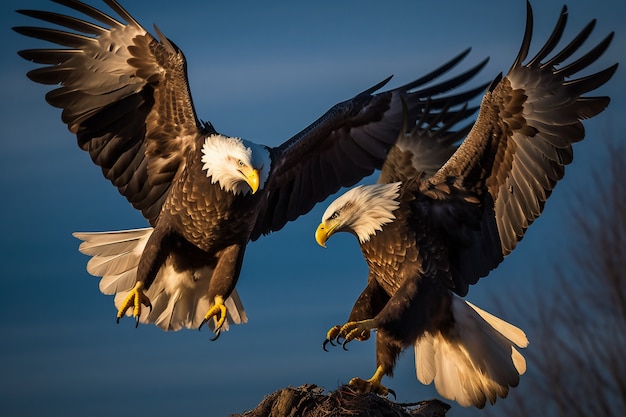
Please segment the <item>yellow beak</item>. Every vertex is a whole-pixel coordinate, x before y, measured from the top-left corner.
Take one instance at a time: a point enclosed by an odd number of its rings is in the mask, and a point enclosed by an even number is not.
[[[249,173],[245,174],[246,180],[251,189],[252,193],[253,194],[257,192],[259,188],[260,183],[260,179],[258,170],[256,169],[251,169]]]
[[[325,244],[328,239],[332,233],[332,230],[328,229],[325,224],[326,223],[321,223],[317,228],[317,229],[315,233],[315,238],[318,244],[323,247],[325,248],[326,246]]]

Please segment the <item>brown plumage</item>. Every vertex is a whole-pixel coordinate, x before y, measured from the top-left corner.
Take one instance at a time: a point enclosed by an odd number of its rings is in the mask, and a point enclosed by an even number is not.
[[[322,245],[337,231],[347,231],[356,235],[369,268],[368,284],[356,302],[345,325],[331,328],[323,347],[342,338],[346,342],[369,339],[371,329],[376,329],[376,372],[370,380],[353,379],[350,384],[362,391],[389,392],[381,383],[383,375],[392,375],[399,353],[414,345],[417,378],[426,385],[433,381],[440,395],[466,406],[481,406],[507,395],[509,388],[517,385],[526,368],[525,360],[517,349],[527,346],[526,336],[521,330],[461,299],[468,291],[469,286],[488,274],[515,248],[529,226],[542,212],[544,204],[572,158],[572,144],[583,139],[585,131],[580,120],[596,116],[609,105],[609,98],[582,96],[607,82],[616,69],[617,64],[592,75],[571,79],[581,70],[592,64],[610,44],[612,33],[585,55],[570,64],[562,64],[580,47],[595,25],[593,21],[569,44],[549,59],[564,30],[568,11],[564,8],[554,31],[540,52],[526,63],[532,30],[532,10],[528,3],[527,27],[520,52],[506,76],[497,78],[483,98],[476,122],[456,152],[446,162],[442,153],[441,168],[418,174],[418,169],[405,166],[424,135],[418,127],[402,138],[390,152],[377,185],[353,188],[333,202],[326,211],[316,233],[317,240]]]
[[[114,0],[103,0],[115,14],[111,16],[78,0],[53,0],[81,14],[80,18],[45,11],[19,10],[21,14],[56,25],[59,29],[36,27],[15,27],[16,32],[56,44],[61,47],[19,51],[23,58],[44,65],[27,73],[34,82],[58,86],[45,96],[49,104],[62,109],[62,120],[104,175],[150,223],[150,228],[115,232],[74,234],[83,241],[79,250],[92,257],[87,268],[90,273],[103,277],[99,286],[105,294],[115,294],[119,320],[124,314],[135,315],[137,322],[154,323],[167,330],[202,326],[207,320],[217,333],[231,324],[247,321],[235,288],[247,243],[282,227],[343,186],[350,186],[380,167],[403,126],[403,102],[407,108],[409,124],[423,118],[432,121],[437,118],[455,117],[455,112],[442,111],[449,102],[459,106],[481,92],[481,88],[447,94],[473,77],[485,63],[444,81],[440,77],[466,57],[467,51],[417,80],[396,89],[376,93],[388,79],[335,106],[309,126],[279,146],[270,147],[219,134],[210,123],[202,122],[196,115],[187,78],[186,63],[182,51],[155,28],[156,38],[146,30]]]

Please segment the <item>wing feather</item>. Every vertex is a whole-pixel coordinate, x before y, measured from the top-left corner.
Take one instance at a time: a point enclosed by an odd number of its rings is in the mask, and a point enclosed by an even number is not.
[[[567,8],[563,9],[552,35],[536,55],[524,64],[528,53],[533,26],[532,11],[528,4],[526,32],[517,58],[505,77],[496,80],[483,99],[477,121],[460,147],[439,171],[422,182],[420,190],[439,204],[457,204],[463,198],[469,206],[479,201],[483,211],[479,224],[448,224],[455,221],[436,214],[435,221],[445,224],[448,234],[470,235],[470,244],[452,247],[460,262],[454,266],[454,290],[460,295],[465,295],[467,284],[472,284],[498,265],[516,246],[523,237],[526,230],[540,214],[556,183],[563,177],[566,165],[573,160],[572,144],[583,139],[585,133],[581,120],[597,115],[609,104],[609,97],[588,97],[582,96],[609,81],[616,69],[614,65],[591,75],[566,80],[595,62],[608,47],[612,39],[612,33],[577,60],[556,68],[581,48],[595,26],[595,22],[591,22],[560,51],[549,58],[562,36],[567,20]],[[441,184],[453,184],[449,193],[441,193]],[[476,198],[467,200],[467,193],[473,194]],[[482,259],[481,263],[475,263],[470,259]],[[493,214],[486,214],[492,205]],[[500,244],[484,244],[496,241]]]
[[[453,111],[443,107],[438,116],[430,120],[419,120],[410,132],[401,134],[395,144],[391,149],[386,158],[378,179],[378,183],[389,183],[408,180],[419,176],[423,173],[430,175],[434,174],[455,152],[461,139],[470,131],[471,124],[457,128],[457,124],[463,122],[475,112],[477,108],[468,108],[464,106],[461,110]],[[431,110],[425,109],[425,116]]]
[[[89,153],[94,163],[101,167],[104,175],[154,225],[170,183],[184,163],[183,156],[188,148],[195,146],[195,139],[202,129],[196,116],[188,86],[184,55],[156,29],[159,39],[152,36],[114,0],[105,1],[118,18],[76,0],[55,0],[59,3],[82,14],[80,18],[46,11],[22,10],[17,12],[35,19],[54,24],[59,28],[27,27],[15,27],[17,32],[30,37],[47,41],[66,48],[32,49],[18,52],[24,58],[45,66],[32,70],[27,74],[33,81],[49,85],[61,85],[45,96],[50,105],[63,109],[62,120],[77,137],[79,146]]]

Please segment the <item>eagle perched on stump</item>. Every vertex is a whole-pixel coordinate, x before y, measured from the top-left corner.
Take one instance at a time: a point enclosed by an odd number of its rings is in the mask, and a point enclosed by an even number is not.
[[[580,47],[592,31],[595,21],[586,26],[568,45],[550,57],[563,33],[568,15],[565,6],[552,34],[536,56],[525,63],[530,45],[533,23],[532,8],[527,2],[527,23],[521,48],[508,74],[496,79],[484,96],[475,124],[456,152],[434,172],[419,172],[410,161],[418,156],[425,132],[418,126],[402,137],[390,152],[377,184],[357,187],[345,193],[329,205],[315,234],[317,242],[322,246],[337,232],[350,232],[356,236],[369,269],[367,286],[358,298],[346,323],[330,328],[324,345],[369,339],[371,330],[376,330],[376,371],[370,380],[354,378],[349,383],[358,390],[386,395],[389,391],[381,382],[384,375],[392,375],[398,355],[408,347],[414,346],[417,378],[424,384],[433,383],[441,395],[464,406],[483,406],[507,395],[509,388],[517,385],[526,368],[525,360],[518,350],[529,343],[523,331],[463,300],[469,287],[497,267],[523,237],[526,230],[541,213],[545,203],[573,157],[572,144],[584,138],[582,120],[596,116],[607,107],[610,98],[583,96],[607,82],[616,70],[617,64],[589,76],[578,76],[579,72],[592,64],[608,47],[613,37],[612,33],[583,56],[563,65]]]

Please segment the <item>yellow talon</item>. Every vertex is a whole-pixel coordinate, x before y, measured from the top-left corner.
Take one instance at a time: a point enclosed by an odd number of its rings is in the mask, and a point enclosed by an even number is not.
[[[338,326],[333,326],[327,333],[327,340],[331,341],[336,339],[339,335],[340,334],[341,326],[340,326],[336,325]]]
[[[368,380],[364,380],[360,378],[352,378],[348,384],[358,392],[363,393],[374,393],[383,396],[387,396],[391,393],[395,398],[395,393],[381,384],[382,379],[385,373],[383,366],[378,366],[378,367],[374,375]]]
[[[217,295],[214,300],[214,305],[209,309],[199,327],[199,331],[204,324],[208,322],[212,317],[214,321],[214,331],[217,335],[211,340],[216,340],[219,336],[220,332],[225,321],[227,316],[227,309],[224,303],[223,297]]]
[[[143,305],[150,308],[152,311],[152,306],[150,301],[143,291],[143,282],[137,282],[131,291],[129,292],[124,301],[118,310],[117,317],[117,323],[119,323],[120,319],[124,316],[129,308],[133,307],[133,316],[136,320],[136,328],[139,323],[139,318],[141,314],[141,306]]]
[[[341,328],[341,326],[336,325],[338,326],[333,326],[327,333],[326,339],[324,341],[322,346],[324,351],[328,351],[326,347],[329,342],[332,346],[336,346],[335,345],[332,341],[336,340],[339,335]]]
[[[377,322],[373,319],[364,320],[353,322],[349,322],[342,326],[339,335],[345,339],[345,343],[349,342],[355,339],[362,341],[369,339],[370,335],[370,331],[377,327]]]
[[[347,350],[346,345],[350,341],[355,340],[364,341],[370,339],[370,332],[377,327],[377,321],[374,319],[370,319],[366,320],[349,322],[341,326],[333,326],[327,333],[327,335],[322,347],[327,352],[327,344],[334,346],[336,342],[342,346],[344,350]],[[345,340],[342,342],[338,341],[341,337]]]

